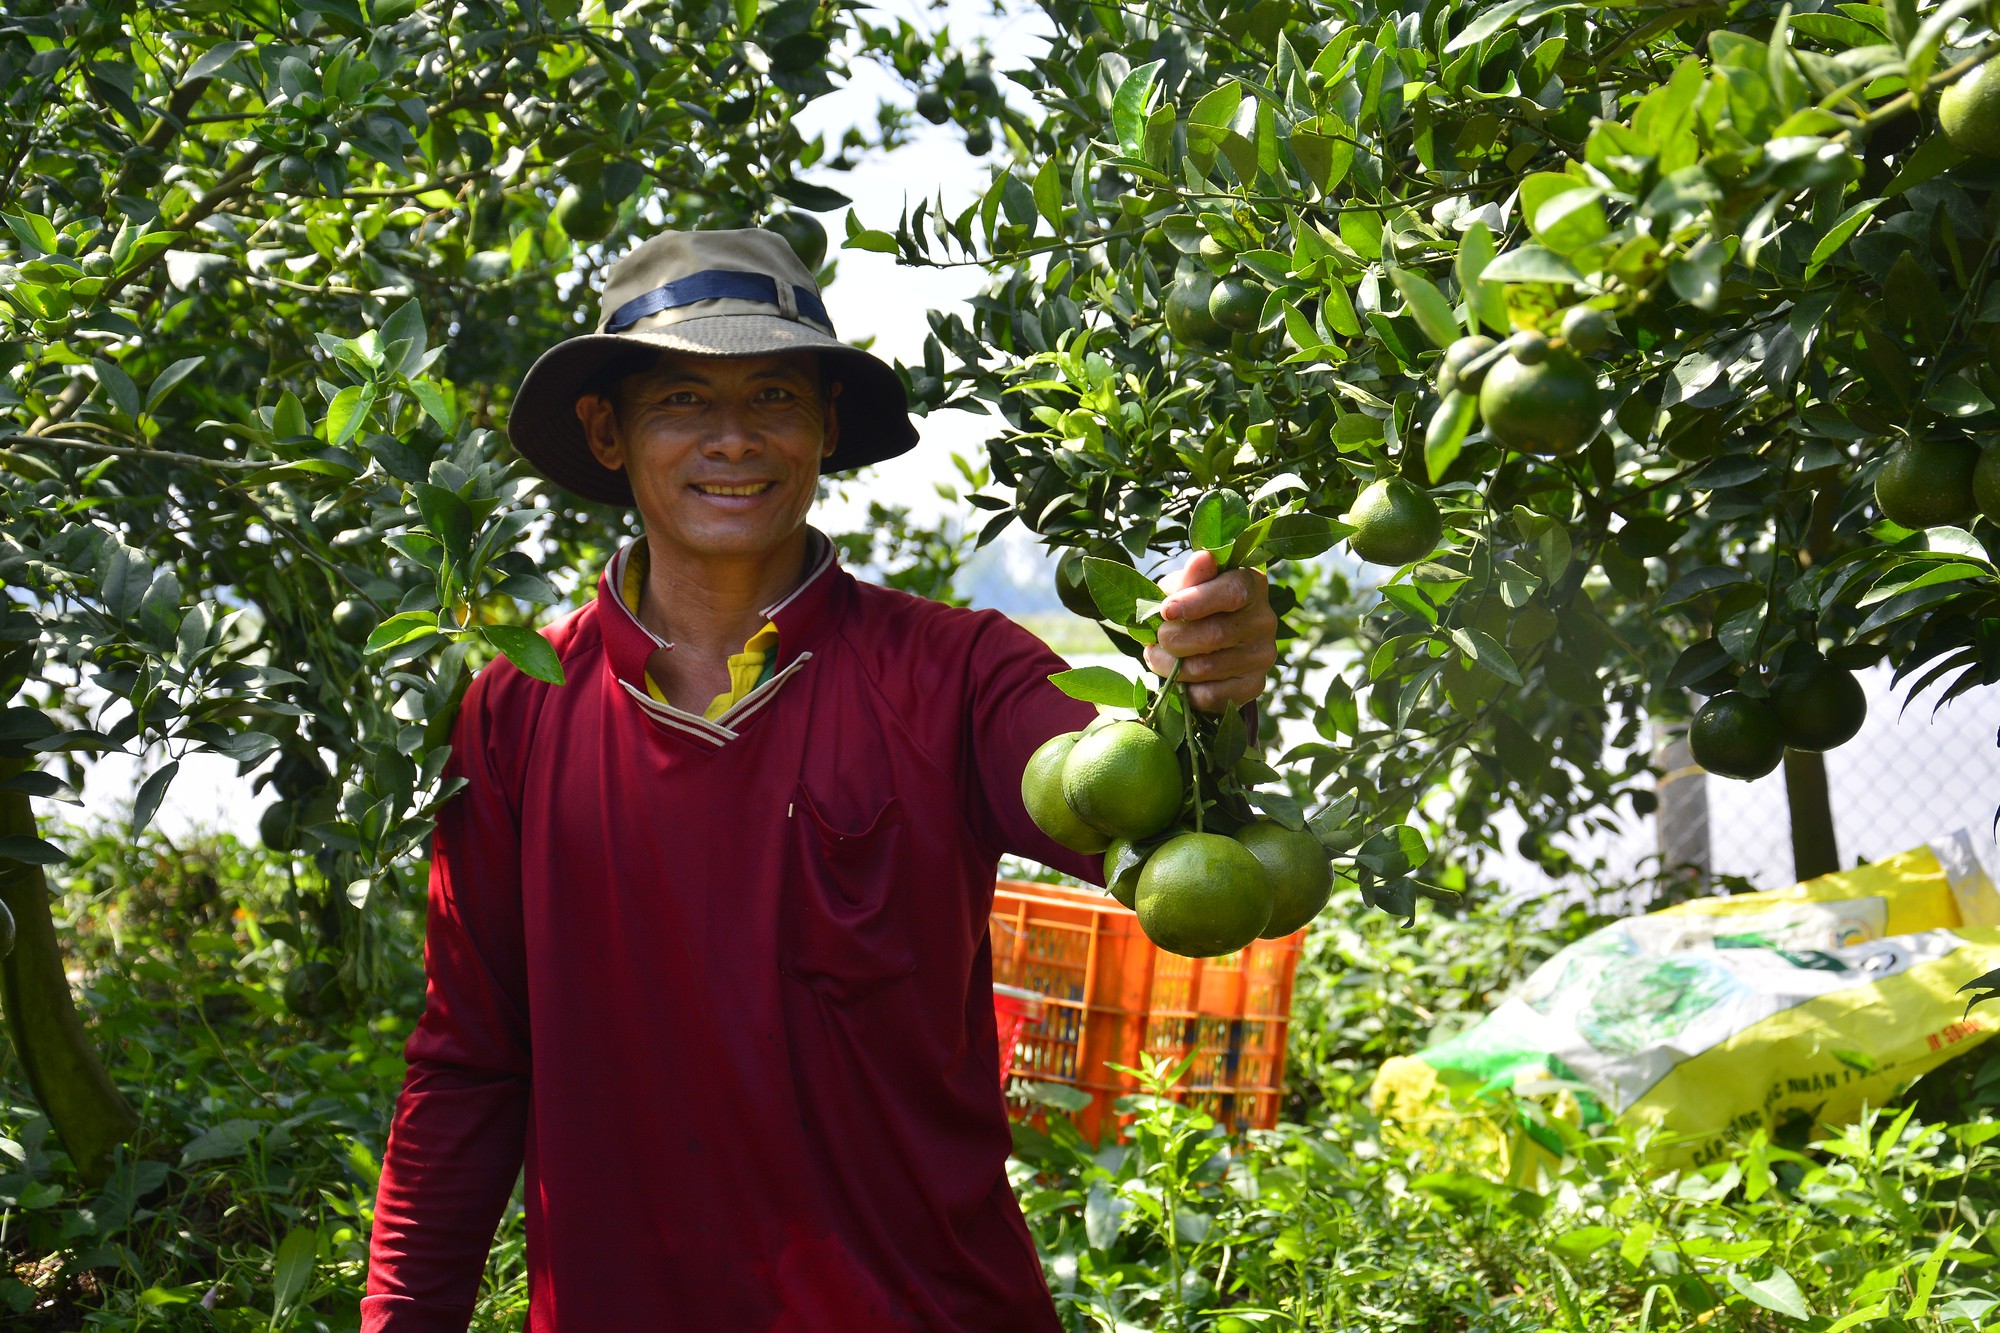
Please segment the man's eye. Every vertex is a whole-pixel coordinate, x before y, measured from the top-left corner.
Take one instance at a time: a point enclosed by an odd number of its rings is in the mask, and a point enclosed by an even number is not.
[[[692,405],[698,401],[697,397],[693,392],[684,390],[669,393],[664,401],[671,405]]]

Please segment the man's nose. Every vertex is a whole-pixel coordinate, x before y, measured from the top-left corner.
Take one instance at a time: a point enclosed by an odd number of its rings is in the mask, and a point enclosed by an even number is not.
[[[710,413],[703,441],[703,450],[708,456],[733,460],[755,455],[763,449],[763,440],[752,413],[747,407],[733,404],[720,404]]]

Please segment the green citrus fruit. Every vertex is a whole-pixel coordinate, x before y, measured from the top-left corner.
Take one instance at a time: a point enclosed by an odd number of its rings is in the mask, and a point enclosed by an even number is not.
[[[1480,411],[1487,432],[1502,445],[1520,452],[1551,455],[1570,453],[1587,443],[1599,430],[1601,407],[1595,375],[1568,349],[1549,349],[1543,361],[1528,365],[1516,355],[1510,339],[1510,351],[1489,369],[1479,392]]]
[[[1509,354],[1524,365],[1539,365],[1546,361],[1552,349],[1551,343],[1547,336],[1535,330],[1520,330],[1510,336],[1506,343]]]
[[[1859,730],[1867,714],[1866,694],[1852,673],[1823,660],[1801,671],[1780,675],[1771,684],[1771,700],[1785,745],[1795,750],[1821,752],[1834,749],[1850,740]]]
[[[1218,1319],[1214,1325],[1215,1333],[1262,1333],[1259,1329],[1249,1321],[1233,1315],[1225,1315]]]
[[[610,234],[617,220],[617,210],[609,204],[600,187],[570,184],[561,192],[554,213],[555,221],[565,234],[575,241],[586,243],[600,241]]]
[[[1587,354],[1598,351],[1609,345],[1615,334],[1614,326],[1608,316],[1602,311],[1592,307],[1580,305],[1571,307],[1564,315],[1561,324],[1561,331],[1565,343],[1576,352]]]
[[[297,841],[293,803],[278,799],[264,810],[259,819],[259,838],[263,845],[273,852],[288,853],[296,849]]]
[[[1058,595],[1064,606],[1075,614],[1093,620],[1101,619],[1102,614],[1091,595],[1086,582],[1084,560],[1086,556],[1109,560],[1131,567],[1134,561],[1123,547],[1111,542],[1102,542],[1087,548],[1067,549],[1057,564],[1056,582]]]
[[[1911,440],[1895,446],[1875,483],[1875,496],[1883,516],[1903,527],[1916,530],[1942,526],[1962,526],[1970,521],[1977,509],[1973,480],[1980,460],[1978,447],[1959,440]]]
[[[1024,770],[1021,785],[1024,805],[1036,825],[1053,840],[1075,851],[1092,854],[1104,851],[1109,840],[1104,835],[1083,821],[1063,798],[1062,777],[1064,764],[1082,733],[1068,732],[1054,737],[1043,743],[1031,757]]]
[[[970,156],[983,156],[993,149],[993,137],[989,130],[981,126],[976,126],[968,130],[965,139],[965,148]]]
[[[1477,372],[1468,372],[1466,368],[1471,362],[1491,351],[1498,345],[1492,338],[1481,335],[1472,335],[1454,341],[1446,350],[1440,364],[1438,376],[1438,390],[1441,395],[1456,391],[1476,393],[1483,382],[1487,367],[1482,366]]]
[[[1228,331],[1216,321],[1209,309],[1208,301],[1215,285],[1214,279],[1205,273],[1190,272],[1176,279],[1169,289],[1164,306],[1164,319],[1169,332],[1177,341],[1192,347],[1214,347],[1227,343]]]
[[[816,274],[825,261],[828,239],[825,228],[817,219],[803,213],[785,212],[773,216],[766,224],[766,228],[780,235],[808,270]]]
[[[1146,859],[1136,851],[1133,843],[1130,839],[1118,838],[1111,840],[1104,853],[1104,870],[1107,892],[1124,907],[1131,909],[1134,905],[1138,878]]]
[[[1184,782],[1175,748],[1150,727],[1130,720],[1118,721],[1083,735],[1071,750],[1062,768],[1062,794],[1068,805],[1084,821],[1109,836],[1143,840],[1167,827],[1181,809]]]
[[[1988,62],[1946,89],[1939,102],[1939,121],[1947,139],[1961,151],[1986,156],[2000,156],[2000,62]]]
[[[304,156],[293,152],[282,158],[279,167],[280,182],[288,192],[297,193],[304,191],[311,185],[314,175],[311,162]]]
[[[286,1009],[296,1017],[303,1019],[314,1019],[326,1016],[335,1006],[338,985],[337,970],[325,961],[314,961],[295,968],[285,976],[281,988],[281,995]]]
[[[336,634],[343,639],[351,641],[363,641],[377,626],[376,612],[364,601],[358,598],[347,598],[338,603],[332,613],[331,623]]]
[[[1989,447],[1982,450],[1974,475],[1974,495],[1978,510],[1990,520],[2000,524],[2000,447]]]
[[[1348,540],[1350,549],[1364,560],[1380,565],[1403,566],[1426,556],[1436,549],[1442,534],[1442,524],[1437,505],[1425,491],[1402,477],[1391,477],[1374,482],[1360,493],[1345,520],[1356,528]]]
[[[916,99],[915,108],[918,114],[933,124],[941,124],[950,119],[949,105],[944,93],[932,87],[920,93]]]
[[[1249,333],[1260,327],[1267,293],[1263,286],[1253,281],[1237,277],[1226,277],[1215,283],[1207,302],[1209,313],[1220,326],[1232,332]]]
[[[1198,255],[1201,261],[1211,269],[1226,268],[1234,263],[1234,252],[1213,236],[1203,235],[1198,244]]]
[[[1160,846],[1147,861],[1138,880],[1135,908],[1141,927],[1152,942],[1164,950],[1188,957],[1212,957],[1235,952],[1257,939],[1271,919],[1274,897],[1270,879],[1258,858],[1240,842],[1224,835],[1204,833],[1183,833]]]
[[[1691,755],[1703,769],[1721,776],[1744,780],[1759,778],[1775,769],[1783,757],[1784,743],[1778,715],[1769,703],[1732,690],[1713,695],[1700,709],[1690,725],[1687,737]]]
[[[995,95],[997,88],[991,73],[983,68],[968,73],[962,85],[963,92],[976,99],[985,99]]]
[[[1274,897],[1272,914],[1260,936],[1269,939],[1283,938],[1306,925],[1318,915],[1329,899],[1334,876],[1328,856],[1316,837],[1307,832],[1289,829],[1266,818],[1239,830],[1235,836],[1261,863],[1272,885]]]

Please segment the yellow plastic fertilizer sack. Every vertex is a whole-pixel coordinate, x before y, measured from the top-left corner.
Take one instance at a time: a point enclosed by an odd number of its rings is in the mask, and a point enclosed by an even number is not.
[[[1765,893],[1698,900],[1605,927],[1553,956],[1483,1022],[1450,1041],[1385,1063],[1371,1092],[1378,1114],[1435,1130],[1482,1090],[1561,1091],[1572,1119],[1657,1127],[1656,1152],[1669,1164],[1702,1164],[1754,1130],[1789,1131],[1835,1125],[1853,1118],[1864,1104],[1882,1105],[1921,1074],[1986,1039],[2000,1023],[2000,1005],[1969,1012],[1959,987],[2000,965],[2000,895],[1963,832],[1888,860]]]

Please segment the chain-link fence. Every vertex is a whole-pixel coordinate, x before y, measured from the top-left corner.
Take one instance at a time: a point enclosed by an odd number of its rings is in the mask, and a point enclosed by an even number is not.
[[[1839,864],[1847,866],[1880,859],[1964,829],[1987,859],[2000,859],[1992,834],[2000,802],[2000,690],[1973,691],[1933,715],[1929,695],[1904,708],[1904,691],[1892,688],[1888,669],[1859,673],[1869,701],[1868,719],[1853,741],[1823,756]],[[1629,817],[1618,831],[1568,843],[1583,861],[1599,863],[1599,882],[1644,881],[1621,901],[1605,901],[1607,910],[1642,910],[1658,889],[1657,875],[1679,873],[1699,892],[1698,882],[1739,881],[1763,890],[1795,883],[1785,769],[1750,783],[1716,777],[1694,765],[1683,740],[1661,733],[1657,750],[1659,811],[1651,818]],[[1503,884],[1517,892],[1546,892],[1551,885],[1533,866],[1509,861],[1496,868]]]

